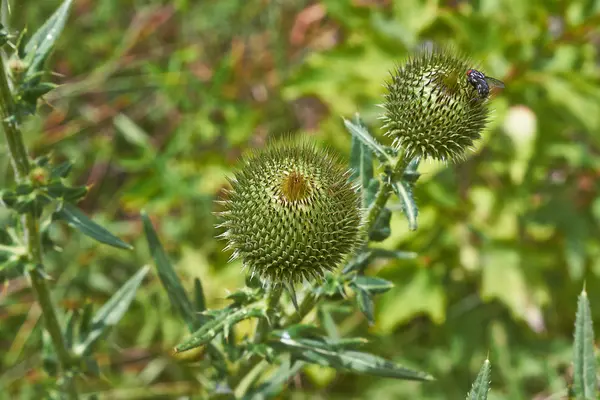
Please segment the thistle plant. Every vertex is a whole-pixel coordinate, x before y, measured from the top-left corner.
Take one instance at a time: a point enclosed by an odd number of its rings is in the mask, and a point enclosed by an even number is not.
[[[0,59],[0,116],[8,153],[14,174],[14,186],[0,190],[0,204],[12,211],[10,224],[0,228],[0,237],[9,239],[7,243],[0,243],[0,282],[8,277],[23,274],[28,278],[33,292],[41,309],[45,332],[50,341],[43,344],[43,366],[49,377],[47,398],[61,398],[78,399],[81,395],[75,380],[82,374],[96,375],[99,369],[92,352],[102,335],[124,315],[148,269],[144,267],[110,298],[95,314],[90,305],[67,315],[56,307],[49,284],[51,280],[43,254],[53,245],[47,233],[50,226],[62,221],[84,234],[102,243],[124,249],[131,247],[89,218],[74,205],[86,195],[88,188],[69,185],[67,178],[72,166],[71,162],[56,163],[47,153],[32,160],[25,145],[22,129],[24,119],[35,113],[41,98],[57,85],[45,80],[48,71],[44,69],[51,51],[68,17],[71,0],[66,0],[48,20],[29,38],[24,30],[19,34],[9,31],[0,24],[0,43],[3,53]]]

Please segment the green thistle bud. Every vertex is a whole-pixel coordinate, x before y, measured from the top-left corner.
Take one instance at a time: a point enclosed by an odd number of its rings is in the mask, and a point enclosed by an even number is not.
[[[225,210],[219,213],[224,222],[220,225],[226,231],[220,236],[228,241],[228,247],[234,250],[232,259],[241,257],[246,268],[259,276],[266,285],[284,284],[288,287],[301,280],[320,279],[326,272],[335,269],[359,242],[362,215],[359,194],[349,179],[350,174],[331,154],[304,141],[286,140],[275,142],[243,159],[241,168],[230,181],[232,188],[228,192],[228,199],[221,202]]]
[[[399,67],[391,73],[391,80],[385,84],[387,90],[383,107],[385,111],[382,117],[386,134],[394,139],[394,147],[407,151],[407,156],[418,156],[445,161],[451,161],[464,156],[465,151],[473,146],[474,141],[481,137],[481,133],[487,122],[489,114],[487,97],[481,99],[476,90],[467,80],[467,71],[473,67],[468,60],[454,57],[448,51],[424,51],[408,61],[403,67]]]

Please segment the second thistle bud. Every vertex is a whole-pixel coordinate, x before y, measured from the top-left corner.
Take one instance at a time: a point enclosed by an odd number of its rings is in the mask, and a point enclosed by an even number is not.
[[[222,237],[228,241],[228,246],[234,250],[234,257],[240,257],[253,274],[259,275],[264,283],[276,285],[283,284],[287,286],[303,279],[321,278],[325,272],[334,269],[355,247],[359,241],[361,220],[360,197],[349,179],[349,171],[341,166],[332,155],[305,141],[300,142],[288,140],[271,143],[266,149],[255,153],[244,159],[241,167],[235,174],[227,200],[223,201],[224,211],[220,213],[225,231]]]
[[[468,61],[454,56],[447,51],[436,50],[431,52],[423,51],[405,64],[392,72],[390,81],[386,83],[387,92],[385,96],[383,121],[386,134],[394,139],[394,145],[399,149],[404,149],[409,157],[417,156],[445,161],[451,161],[462,157],[467,149],[471,148],[475,140],[479,139],[488,119],[489,114],[487,98],[481,98],[476,89],[467,81],[467,73],[472,67]]]

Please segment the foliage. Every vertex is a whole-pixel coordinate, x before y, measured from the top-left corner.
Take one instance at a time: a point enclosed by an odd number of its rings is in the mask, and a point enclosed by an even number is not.
[[[9,282],[0,296],[0,378],[1,398],[41,398],[56,389],[57,353],[40,320],[41,314],[23,272],[47,278],[69,352],[102,328],[101,335],[71,369],[86,376],[81,390],[105,398],[173,398],[201,393],[240,360],[241,353],[223,354],[226,342],[267,361],[273,351],[286,353],[275,363],[259,361],[234,394],[274,396],[285,388],[317,398],[464,398],[486,354],[495,368],[470,394],[487,392],[488,399],[522,399],[583,396],[595,383],[592,320],[599,321],[600,233],[600,141],[599,2],[591,0],[549,1],[304,1],[220,0],[216,2],[104,0],[71,2],[4,2],[1,38],[14,44],[19,58],[11,57],[6,64],[13,70],[13,96],[19,111],[9,123],[18,123],[29,153],[36,157],[29,178],[13,176],[6,147],[0,145],[0,186],[7,209],[0,208],[0,275]],[[363,205],[368,207],[388,172],[384,165],[398,157],[379,128],[379,108],[388,72],[422,45],[432,42],[457,49],[507,86],[490,101],[495,111],[484,137],[465,161],[451,165],[414,160],[405,170],[369,237],[377,241],[319,287],[315,295],[329,298],[303,321],[320,325],[315,333],[296,323],[269,333],[265,346],[250,344],[255,319],[264,320],[266,305],[260,288],[244,285],[240,260],[229,264],[214,231],[213,199],[218,198],[241,152],[286,131],[301,131],[347,157],[364,192]],[[380,357],[433,375],[436,381],[422,383],[367,376],[353,372],[380,364]],[[219,332],[210,345],[173,355],[169,352],[206,325],[223,327],[247,310],[258,316]],[[32,268],[16,213],[25,213],[39,220],[44,266]],[[574,301],[585,280],[587,293],[581,296],[573,341]],[[45,45],[36,44],[51,27],[64,32]],[[296,314],[284,294],[285,313],[279,321]],[[129,251],[102,244],[109,240],[133,249]],[[144,207],[155,226],[138,216]],[[270,375],[269,381],[256,381],[260,371]],[[154,259],[156,270],[139,269]],[[45,64],[58,74],[40,74]],[[63,24],[70,3],[71,18]],[[51,375],[40,372],[42,363]]]

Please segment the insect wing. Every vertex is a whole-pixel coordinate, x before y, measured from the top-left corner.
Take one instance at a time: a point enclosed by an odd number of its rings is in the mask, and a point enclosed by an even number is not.
[[[498,88],[504,88],[505,86],[503,82],[497,79],[490,77],[486,76],[485,79],[489,86],[495,87]]]

